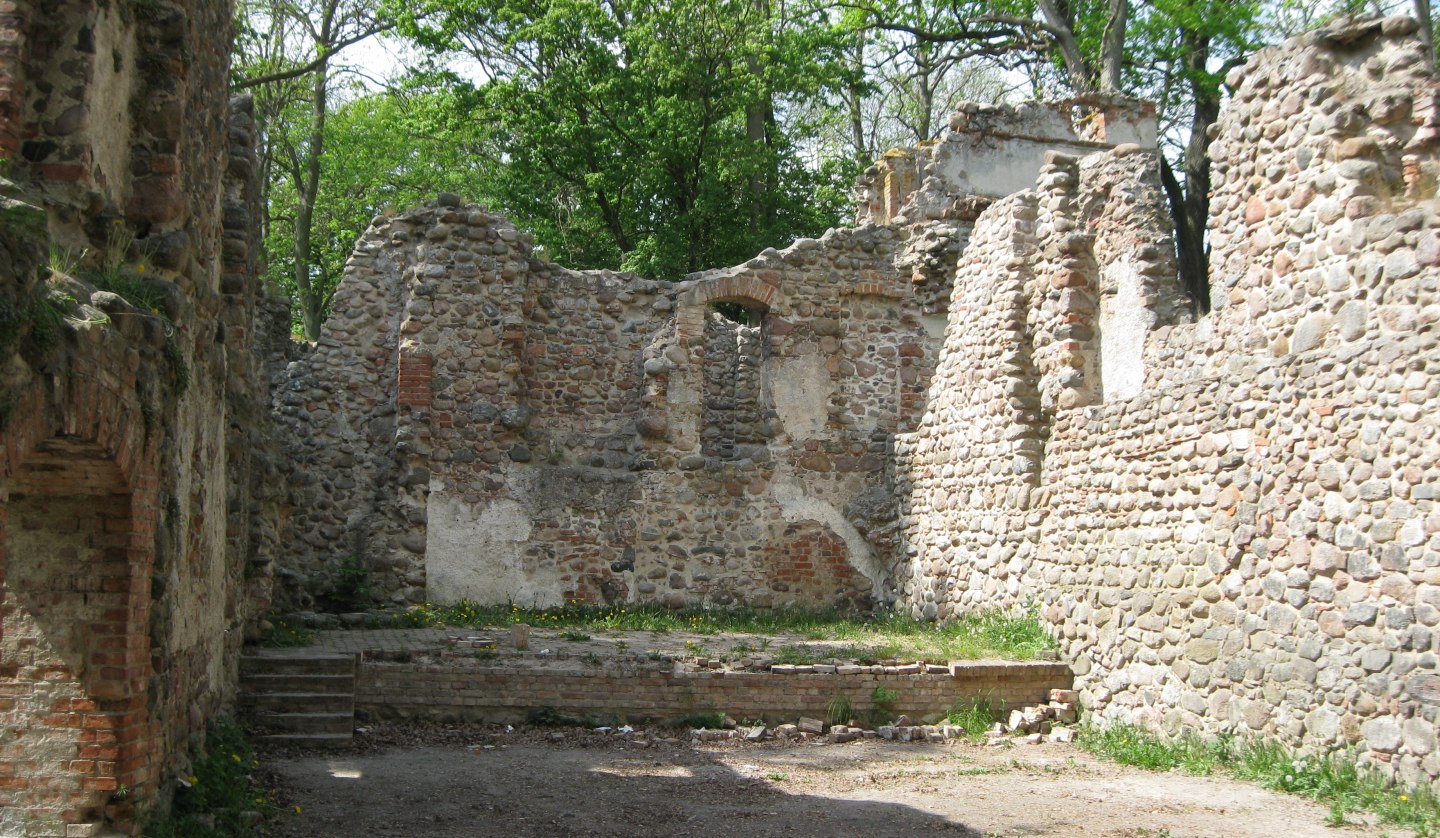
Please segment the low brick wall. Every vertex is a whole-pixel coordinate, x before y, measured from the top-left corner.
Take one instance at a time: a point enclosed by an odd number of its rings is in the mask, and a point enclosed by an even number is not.
[[[666,720],[693,713],[721,711],[737,719],[764,719],[771,723],[792,722],[801,715],[824,718],[829,702],[840,696],[847,697],[858,714],[874,708],[873,693],[880,686],[898,693],[894,709],[918,719],[946,712],[959,702],[985,698],[997,714],[1009,708],[1043,702],[1049,689],[1071,687],[1073,676],[1065,664],[985,662],[953,664],[948,674],[905,674],[869,671],[847,674],[693,671],[643,666],[584,669],[524,670],[508,667],[458,668],[364,661],[360,670],[356,698],[357,709],[381,717],[422,717],[494,722],[520,722],[532,708],[552,707],[564,714],[633,722]]]

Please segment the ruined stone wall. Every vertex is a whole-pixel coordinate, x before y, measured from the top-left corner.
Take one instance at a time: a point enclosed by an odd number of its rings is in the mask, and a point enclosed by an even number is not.
[[[1154,145],[1143,105],[1120,101],[965,109],[939,145],[905,151],[860,179],[862,225],[766,251],[743,266],[699,273],[673,285],[600,272],[573,272],[532,258],[527,238],[502,220],[451,195],[424,209],[375,220],[353,255],[315,352],[291,365],[276,405],[288,428],[291,483],[284,556],[285,605],[349,610],[366,604],[345,595],[346,579],[365,574],[384,604],[470,600],[548,606],[568,601],[863,608],[893,600],[899,516],[891,442],[935,419],[927,392],[937,359],[957,260],[979,215],[1014,182],[1032,182],[1050,146],[1085,153],[1136,140]],[[1082,327],[1067,321],[1075,293],[1045,312],[1044,364],[1052,401],[1076,383],[1062,370]],[[973,316],[980,318],[990,296],[977,273]],[[924,570],[910,563],[903,585],[918,584]],[[1044,296],[1038,284],[1018,292],[1038,300]]]
[[[1049,276],[1050,292],[1024,296],[1036,366],[1024,381],[1039,390],[1042,455],[1032,469],[994,441],[1009,436],[1017,449],[1031,431],[1001,388],[949,373],[951,353],[973,355],[988,329],[964,304],[970,271],[996,290],[1019,284],[1003,246],[962,255],[946,347],[930,398],[940,406],[987,404],[996,420],[922,429],[897,444],[897,469],[909,469],[914,487],[902,523],[911,562],[924,571],[905,603],[916,613],[947,613],[995,606],[1036,607],[1060,639],[1087,707],[1102,718],[1135,721],[1174,733],[1186,730],[1276,738],[1320,752],[1358,745],[1364,760],[1387,765],[1410,783],[1436,778],[1436,569],[1440,564],[1432,485],[1437,478],[1435,288],[1434,82],[1419,60],[1412,21],[1345,22],[1258,54],[1232,78],[1240,88],[1218,127],[1212,221],[1214,312],[1191,324],[1176,294],[1151,158],[1121,149],[1079,160],[1073,187],[1056,171],[1039,178],[1035,273]],[[982,217],[974,243],[1016,236],[1014,220]],[[1062,297],[1076,288],[1087,298],[1067,308]],[[1070,213],[1082,237],[1055,222]],[[1003,332],[987,351],[1002,352],[1011,339]],[[1046,324],[1079,326],[1067,336]],[[948,444],[957,454],[934,458]]]
[[[0,604],[0,688],[9,702],[0,717],[6,735],[0,758],[0,833],[27,836],[90,834],[108,828],[132,834],[144,812],[168,795],[169,779],[188,770],[188,753],[201,743],[206,722],[228,704],[235,688],[235,663],[245,627],[267,604],[266,564],[258,558],[266,493],[262,475],[270,442],[265,381],[255,350],[263,295],[253,278],[255,184],[249,103],[228,97],[230,4],[218,0],[135,3],[61,2],[31,14],[32,3],[6,4],[0,23],[7,33],[0,55],[0,145],[9,159],[0,292]]]
[[[289,506],[290,572],[324,605],[344,561],[361,562],[387,601],[460,600],[555,605],[568,601],[868,605],[879,590],[876,552],[847,517],[847,509],[875,486],[892,432],[915,423],[936,351],[909,276],[890,269],[902,245],[902,232],[883,227],[838,232],[765,254],[741,268],[699,275],[677,286],[601,272],[574,272],[531,258],[527,238],[493,215],[446,198],[440,205],[375,222],[353,256],[324,337],[310,356],[292,364],[276,407],[292,429],[294,473]],[[711,310],[720,301],[749,309],[753,325],[740,325]]]

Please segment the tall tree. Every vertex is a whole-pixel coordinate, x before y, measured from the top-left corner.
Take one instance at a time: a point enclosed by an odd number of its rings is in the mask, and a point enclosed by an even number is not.
[[[1004,0],[982,3],[977,0],[933,0],[944,14],[937,25],[917,25],[907,20],[900,0],[854,0],[845,6],[863,11],[871,25],[935,42],[963,44],[965,53],[1019,66],[1035,56],[1045,60],[1030,66],[1042,85],[1050,75],[1074,93],[1126,93],[1155,99],[1160,107],[1163,130],[1162,175],[1176,229],[1176,241],[1182,281],[1198,307],[1208,308],[1208,259],[1204,234],[1209,212],[1208,130],[1217,118],[1225,69],[1252,52],[1262,32],[1259,0],[1151,0],[1132,21],[1127,0]],[[1185,140],[1172,142],[1176,130]]]
[[[257,110],[263,135],[262,164],[266,176],[267,195],[277,182],[274,175],[282,175],[296,199],[293,217],[287,220],[293,228],[291,261],[294,294],[306,338],[318,338],[329,296],[319,278],[312,240],[316,200],[320,191],[326,140],[326,121],[330,113],[332,88],[341,69],[335,60],[340,51],[389,28],[360,0],[242,0],[238,7],[236,89],[255,91],[260,104]]]
[[[461,53],[478,64],[486,80],[477,90],[506,163],[496,182],[504,207],[564,261],[581,267],[620,266],[660,278],[741,260],[767,245],[823,230],[840,216],[840,190],[827,190],[815,171],[800,165],[790,130],[777,118],[793,99],[815,96],[835,84],[828,28],[782,16],[769,3],[751,0],[649,2],[641,0],[424,0],[400,8],[406,34],[439,53]]]
[[[467,109],[464,87],[452,87],[442,78],[414,80],[391,90],[367,93],[333,107],[325,119],[324,153],[309,216],[309,298],[318,302],[322,322],[355,242],[376,215],[413,207],[445,190],[483,201],[490,199],[490,173],[499,167],[497,155],[485,134],[483,123],[452,118]],[[302,195],[290,187],[290,175],[282,173],[270,192],[269,211],[277,223],[272,224],[264,241],[271,261],[269,274],[273,283],[298,297],[295,238],[301,231],[295,220]],[[304,310],[297,307],[297,327],[302,331],[309,325],[300,318]],[[308,133],[308,125],[297,125],[293,130]]]

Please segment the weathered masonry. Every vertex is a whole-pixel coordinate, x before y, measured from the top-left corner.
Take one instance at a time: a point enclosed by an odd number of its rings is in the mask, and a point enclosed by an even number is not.
[[[378,218],[356,247],[324,336],[311,356],[292,364],[277,404],[295,465],[287,541],[299,598],[323,592],[328,572],[342,556],[361,559],[395,602],[476,600],[550,606],[568,601],[865,608],[892,600],[898,526],[891,453],[895,436],[916,431],[930,406],[927,393],[939,354],[955,263],[980,210],[1011,184],[992,177],[964,184],[944,177],[952,169],[997,170],[1010,163],[1038,172],[1047,147],[1094,153],[1110,145],[1077,136],[1071,121],[1086,109],[1068,104],[959,114],[951,138],[933,149],[938,174],[925,183],[936,216],[908,224],[870,221],[672,285],[602,272],[574,272],[531,258],[529,239],[502,219],[454,199],[398,216]],[[1112,105],[1109,125],[1138,130],[1135,112]],[[964,193],[945,202],[930,194],[943,183]]]
[[[390,600],[589,601],[761,606],[890,604],[936,620],[976,608],[1034,605],[1059,636],[1092,711],[1162,727],[1271,736],[1320,750],[1356,745],[1409,780],[1440,777],[1434,730],[1440,691],[1435,631],[1440,622],[1435,363],[1440,251],[1436,210],[1438,89],[1407,18],[1341,23],[1260,53],[1230,79],[1236,91],[1214,145],[1212,312],[1197,318],[1179,288],[1148,110],[1138,103],[1100,100],[960,110],[940,144],[890,153],[861,179],[857,225],[670,286],[607,273],[576,273],[532,258],[527,236],[492,214],[454,199],[375,222],[356,248],[323,341],[287,371],[275,405],[292,446],[286,601],[305,605],[345,560],[362,563]]]
[[[268,432],[265,378],[253,349],[266,333],[254,327],[262,298],[251,276],[252,129],[247,102],[228,98],[228,61],[229,3],[196,0],[125,3],[11,1],[0,5],[0,157],[9,161],[0,193],[0,380],[0,834],[11,836],[130,834],[201,741],[206,721],[232,700],[244,625],[267,607],[268,571],[259,554]],[[91,283],[99,258],[146,266],[139,280],[159,313]]]

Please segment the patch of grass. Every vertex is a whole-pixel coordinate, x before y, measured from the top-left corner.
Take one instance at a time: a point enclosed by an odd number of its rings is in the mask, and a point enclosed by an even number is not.
[[[871,697],[874,708],[868,713],[870,726],[874,727],[888,722],[894,719],[896,715],[896,705],[899,699],[899,692],[881,685],[877,685],[872,692]]]
[[[561,638],[568,641],[581,642],[585,642],[591,640],[591,635],[575,630],[568,630],[561,633]]]
[[[900,659],[941,662],[993,657],[1014,660],[1031,660],[1041,652],[1057,648],[1034,613],[986,612],[939,625],[887,612],[863,618],[831,611],[776,610],[671,610],[655,605],[627,606],[599,606],[576,603],[553,609],[534,609],[517,606],[481,606],[469,601],[447,606],[429,604],[413,606],[380,622],[384,627],[495,626],[523,622],[539,628],[571,628],[592,631],[645,631],[657,633],[680,631],[702,634],[730,633],[760,635],[792,634],[816,641],[844,642],[848,656],[863,660]],[[767,644],[756,643],[757,650],[767,652]],[[837,657],[841,649],[823,656]]]
[[[1298,795],[1331,805],[1331,818],[1343,819],[1347,812],[1369,811],[1377,815],[1382,822],[1407,828],[1422,836],[1440,835],[1440,802],[1427,786],[1406,790],[1376,772],[1360,768],[1352,752],[1336,753],[1321,757],[1299,755],[1280,744],[1271,742],[1255,742],[1242,744],[1236,751],[1232,772],[1237,777],[1257,782],[1266,788]]]
[[[260,645],[269,647],[282,648],[291,648],[307,646],[313,643],[315,638],[313,632],[301,626],[294,626],[282,620],[277,620],[272,622],[271,628],[260,638]]]
[[[181,784],[169,815],[148,825],[143,834],[149,838],[240,838],[257,834],[260,822],[275,810],[273,796],[256,787],[250,773],[259,765],[241,727],[232,720],[221,719],[211,725],[207,733],[204,752],[193,764],[193,774]]]
[[[787,773],[773,772],[766,775],[766,779],[773,781],[784,781],[789,779],[789,775]]]
[[[773,663],[784,665],[808,665],[816,663],[819,659],[816,653],[809,647],[801,645],[778,648],[771,657]]]
[[[1078,742],[1082,747],[1099,756],[1122,764],[1160,771],[1179,769],[1193,775],[1208,775],[1227,762],[1229,749],[1225,740],[1206,740],[1192,733],[1173,741],[1163,739],[1137,726],[1125,724],[1112,724],[1103,728],[1092,725],[1083,726],[1079,732]]]
[[[989,699],[975,699],[968,702],[956,703],[945,717],[944,723],[960,727],[968,738],[975,739],[982,737],[994,723],[995,715]]]
[[[1236,778],[1253,781],[1269,789],[1299,795],[1329,806],[1327,821],[1334,825],[1344,824],[1347,813],[1365,811],[1375,814],[1381,822],[1409,829],[1419,836],[1440,836],[1440,801],[1426,786],[1406,790],[1377,772],[1360,767],[1353,752],[1334,753],[1322,757],[1301,755],[1278,742],[1234,742],[1227,740],[1204,740],[1192,734],[1170,742],[1132,725],[1115,724],[1103,729],[1091,725],[1081,728],[1078,744],[1100,757],[1153,770],[1181,770],[1193,774],[1207,774],[1222,769]]]
[[[847,696],[837,695],[830,700],[827,705],[827,714],[826,721],[830,724],[845,724],[855,716],[852,702]]]

